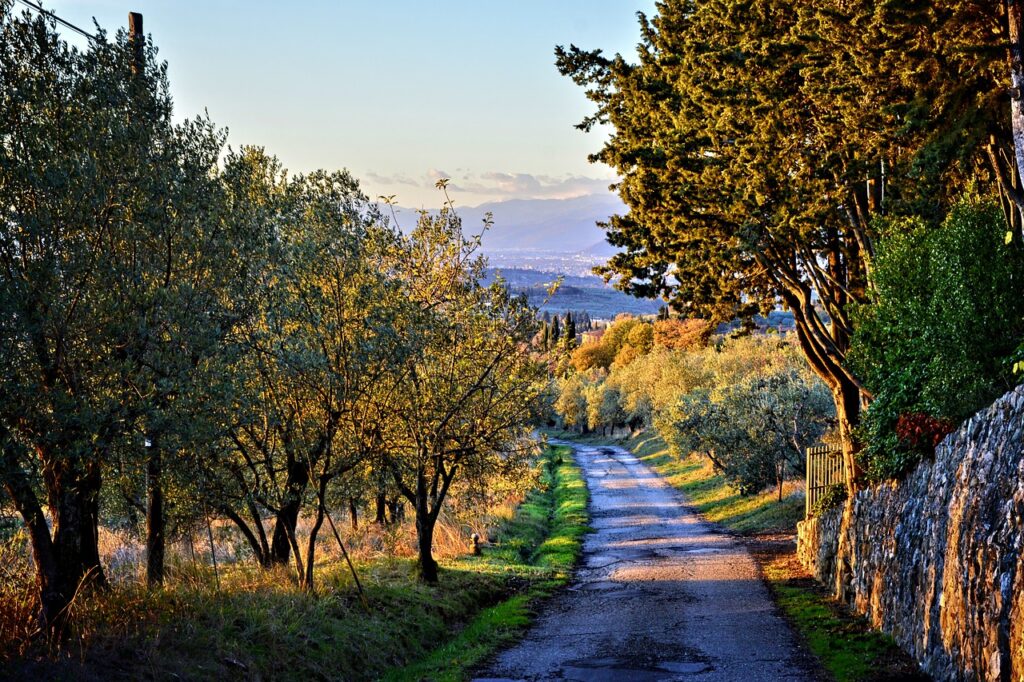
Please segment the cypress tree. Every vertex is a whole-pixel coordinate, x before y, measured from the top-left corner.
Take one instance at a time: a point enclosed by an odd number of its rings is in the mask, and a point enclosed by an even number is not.
[[[567,312],[565,320],[565,337],[567,346],[572,347],[575,343],[577,334],[575,321],[572,316],[571,312]]]

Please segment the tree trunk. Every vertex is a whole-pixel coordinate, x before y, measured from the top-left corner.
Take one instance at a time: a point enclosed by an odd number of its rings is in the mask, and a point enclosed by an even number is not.
[[[808,295],[799,296],[797,292],[783,290],[783,295],[789,308],[793,311],[797,337],[804,355],[811,368],[831,390],[836,411],[843,451],[844,467],[849,497],[855,492],[859,483],[860,470],[856,460],[857,450],[852,431],[859,422],[861,399],[861,390],[841,364],[848,346],[848,339],[845,333],[838,333],[833,326],[831,348],[827,348],[823,339],[822,325],[817,317],[817,313],[810,305]]]
[[[783,500],[784,469],[784,461],[780,460],[776,465],[777,472],[778,502],[781,504]]]
[[[358,530],[358,513],[356,501],[354,498],[349,498],[349,507],[351,528],[354,532]]]
[[[68,465],[54,467],[59,471],[49,478],[48,492],[53,520],[53,542],[57,555],[58,571],[62,590],[70,600],[85,577],[98,586],[106,585],[98,554],[98,502],[101,479],[98,464],[88,463],[80,466]]]
[[[399,523],[404,520],[405,514],[405,506],[399,498],[395,498],[394,500],[388,502],[388,506],[390,515],[391,523]]]
[[[287,533],[287,540],[291,548],[296,570],[297,581],[301,586],[304,582],[305,573],[303,564],[302,555],[298,542],[296,532],[293,526]]]
[[[309,479],[308,471],[292,456],[288,455],[287,475],[283,503],[277,513],[271,544],[270,558],[272,564],[286,564],[289,559],[289,554],[293,547],[293,539],[301,506],[302,497]]]
[[[39,620],[41,628],[45,631],[63,630],[65,624],[61,618],[69,601],[69,597],[62,592],[57,559],[46,518],[28,481],[20,469],[13,468],[4,475],[4,488],[12,499],[27,528],[31,542],[33,560],[36,567],[36,579],[40,602]],[[10,457],[6,452],[5,458]]]
[[[1021,0],[1007,0],[1006,4],[1009,42],[1008,52],[1011,86],[1011,121],[1018,178],[1024,178],[1024,11],[1022,11]],[[1018,211],[1022,211],[1019,204]]]
[[[381,492],[376,495],[375,514],[375,523],[382,526],[387,524],[386,509],[387,502],[385,493]]]
[[[165,543],[164,493],[162,485],[162,454],[159,436],[151,435],[148,449],[147,466],[147,487],[148,499],[146,520],[147,524],[147,584],[151,587],[162,585],[164,579]]]
[[[308,592],[312,592],[314,588],[314,574],[315,552],[316,542],[318,533],[324,521],[325,511],[324,501],[328,479],[323,477],[318,487],[317,506],[316,514],[314,523],[311,529],[307,544],[305,575],[303,582],[303,589]]]
[[[290,501],[281,507],[276,516],[274,529],[271,540],[270,563],[280,565],[289,562],[291,548],[290,535],[294,533],[297,523],[300,506],[298,501]]]
[[[233,522],[246,539],[252,549],[255,559],[260,566],[264,568],[269,568],[271,564],[269,548],[267,547],[265,537],[259,538],[240,515],[230,508],[223,508],[221,511],[229,520]]]
[[[843,451],[843,460],[848,492],[850,496],[857,490],[861,469],[857,462],[856,455],[858,450],[854,435],[854,428],[859,423],[861,406],[861,394],[859,388],[850,381],[837,380],[837,386],[833,390],[833,395]]]
[[[428,505],[428,488],[426,478],[422,471],[417,474],[415,509],[415,523],[417,535],[419,577],[422,582],[435,585],[438,581],[438,569],[436,561],[432,558],[432,537],[434,529],[435,520],[431,514]]]
[[[101,483],[100,467],[95,462],[61,461],[43,454],[42,461],[51,465],[44,470],[44,481],[53,522],[52,536],[41,507],[31,485],[21,470],[14,466],[3,472],[4,487],[13,500],[29,531],[37,574],[40,604],[39,620],[43,629],[61,639],[68,637],[68,606],[82,587],[105,587],[107,583],[99,560],[98,539],[99,494]]]

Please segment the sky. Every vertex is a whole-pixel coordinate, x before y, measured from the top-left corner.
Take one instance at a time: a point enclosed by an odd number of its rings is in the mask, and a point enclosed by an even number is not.
[[[217,125],[228,128],[231,146],[255,144],[278,156],[291,172],[348,168],[370,197],[393,195],[404,206],[433,208],[443,200],[433,185],[439,177],[449,177],[452,200],[463,206],[517,198],[566,198],[605,192],[615,176],[607,166],[588,164],[587,155],[598,150],[607,131],[584,133],[572,127],[594,109],[580,89],[554,67],[553,46],[573,44],[633,58],[640,31],[635,12],[654,13],[654,0],[311,0],[301,3],[228,0],[47,0],[45,8],[91,32],[94,19],[109,32],[126,25],[129,10],[143,13],[145,29],[168,64],[176,117],[191,117],[206,111]],[[61,31],[71,41],[81,40],[68,30]]]

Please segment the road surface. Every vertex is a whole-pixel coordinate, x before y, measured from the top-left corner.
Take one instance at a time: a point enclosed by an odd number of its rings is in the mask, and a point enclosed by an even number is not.
[[[521,643],[499,655],[489,668],[478,675],[476,680],[576,680],[590,682],[621,680],[641,682],[668,680],[737,681],[818,679],[808,656],[797,647],[789,627],[776,611],[754,562],[742,544],[705,522],[688,507],[680,494],[623,448],[585,445],[571,444],[589,487],[592,532],[584,541],[582,562],[570,587],[547,602]]]

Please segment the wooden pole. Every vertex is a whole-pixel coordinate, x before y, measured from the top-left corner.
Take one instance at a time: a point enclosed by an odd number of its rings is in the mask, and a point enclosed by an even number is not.
[[[357,573],[337,530],[329,511],[324,507],[325,515],[332,531],[347,563],[357,588],[362,603],[366,611],[370,613],[370,608]]]
[[[212,531],[212,523],[208,512],[207,511],[206,521],[209,545],[210,545],[211,558],[215,576],[215,583],[218,591],[220,590],[219,573],[214,539]]]

